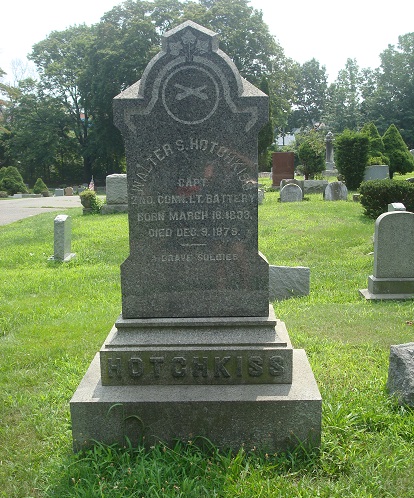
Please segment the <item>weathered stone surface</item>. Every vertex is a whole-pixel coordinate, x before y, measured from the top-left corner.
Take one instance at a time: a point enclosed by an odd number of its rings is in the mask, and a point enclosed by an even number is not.
[[[293,297],[309,295],[310,290],[310,269],[306,267],[295,267],[279,266],[269,265],[269,297],[270,301],[287,299]]]
[[[71,252],[71,220],[70,216],[61,214],[55,217],[54,222],[54,255],[49,259],[57,261],[69,261],[76,255]]]
[[[282,189],[281,187],[280,196],[280,201],[283,202],[298,202],[302,201],[303,197],[303,193],[301,188],[296,184],[292,183],[287,183]]]
[[[398,211],[384,213],[377,218],[375,225],[374,267],[373,275],[378,278],[414,278],[414,214],[410,212]]]
[[[406,343],[408,344],[391,345],[390,349],[389,368],[387,384],[387,388],[390,394],[396,396],[400,404],[404,404],[414,406],[414,343]]]
[[[275,384],[287,384],[292,382],[292,348],[285,328],[277,323],[272,309],[271,317],[257,319],[235,318],[220,319],[206,318],[201,319],[135,320],[119,318],[100,351],[102,385],[190,385]]]
[[[323,194],[328,184],[328,180],[304,180],[303,183],[303,191],[304,195],[309,194]]]
[[[127,174],[114,174],[106,176],[106,204],[103,205],[101,209],[101,214],[111,214],[123,212],[128,212],[127,178]]]
[[[126,436],[134,446],[142,442],[148,447],[159,442],[172,445],[177,439],[184,441],[195,440],[199,436],[206,438],[222,449],[251,448],[256,447],[264,451],[273,452],[293,448],[301,441],[316,447],[320,443],[321,425],[321,397],[304,350],[293,350],[293,361],[296,366],[293,372],[292,384],[234,385],[217,385],[111,386],[102,386],[99,374],[99,355],[95,358],[71,401],[72,427],[75,451],[91,446],[95,440],[108,444],[125,444]]]
[[[364,173],[364,181],[379,179],[385,179],[389,178],[389,166],[387,165],[370,165],[372,166],[367,166]]]
[[[328,201],[332,201],[347,200],[348,192],[346,185],[339,181],[337,182],[332,182],[327,185],[325,189],[324,196],[324,200]]]
[[[107,204],[113,205],[122,204],[128,204],[127,185],[127,174],[113,174],[106,177],[106,200]]]
[[[412,242],[414,235],[414,214],[406,211],[391,211],[381,215],[376,219],[374,239],[374,264],[373,275],[368,276],[368,288],[360,291],[366,299],[407,299],[414,298],[414,246]]]
[[[128,178],[130,254],[121,269],[123,316],[131,318],[197,316],[260,316],[267,313],[268,264],[257,252],[257,134],[267,119],[268,97],[241,77],[231,60],[218,49],[217,34],[189,22],[165,34],[162,51],[148,65],[141,80],[114,99],[114,116],[125,140]]]
[[[293,179],[288,179],[284,178],[286,179],[282,179],[280,183],[280,189],[282,189],[285,185],[289,184],[293,184],[297,185],[301,188],[302,192],[302,196],[303,198],[304,186],[304,180],[299,180],[292,178]]]
[[[303,442],[319,445],[321,420],[321,398],[304,352],[293,350],[284,323],[277,320],[269,303],[269,264],[258,252],[257,134],[267,118],[267,96],[242,79],[233,63],[218,48],[216,34],[189,21],[163,35],[163,50],[149,64],[141,80],[117,97],[114,102],[115,119],[126,143],[130,255],[121,268],[122,312],[71,401],[72,426],[75,451],[96,441],[124,443],[126,436],[135,445],[145,436],[145,444],[205,437],[220,447],[237,450],[244,444],[253,444],[262,450],[277,451]],[[135,424],[140,419],[141,432]]]
[[[263,204],[263,203],[265,196],[265,191],[262,189],[258,189],[258,203],[259,205]]]
[[[391,203],[389,204],[388,205],[388,212],[395,211],[406,211],[406,209],[403,203]]]

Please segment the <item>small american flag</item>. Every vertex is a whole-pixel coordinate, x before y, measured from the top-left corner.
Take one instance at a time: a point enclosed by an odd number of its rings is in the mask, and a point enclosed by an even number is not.
[[[89,184],[89,185],[88,189],[93,191],[94,189],[94,184],[93,175],[92,178]]]

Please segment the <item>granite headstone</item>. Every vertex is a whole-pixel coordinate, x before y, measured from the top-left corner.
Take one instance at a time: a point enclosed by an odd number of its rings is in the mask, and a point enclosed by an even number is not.
[[[327,185],[324,192],[324,200],[329,201],[334,201],[347,200],[348,190],[345,184],[340,181],[332,182]]]
[[[293,183],[288,183],[281,189],[280,194],[280,201],[283,202],[299,202],[303,200],[303,193],[301,188],[297,185]]]
[[[121,212],[128,212],[127,178],[127,174],[113,174],[106,177],[106,203],[102,206],[101,211],[102,214],[111,214]]]
[[[414,213],[403,211],[391,211],[382,214],[377,219],[375,224],[374,245],[374,263],[373,274],[368,277],[368,289],[363,289],[359,292],[367,299],[407,299],[414,298]]]
[[[55,217],[54,222],[54,255],[48,259],[53,260],[59,262],[66,262],[71,260],[76,254],[71,252],[71,218],[67,215],[62,214]]]
[[[114,116],[126,145],[130,254],[121,267],[122,312],[93,362],[71,401],[73,439],[76,450],[98,441],[123,444],[127,436],[133,445],[144,439],[146,445],[202,436],[220,447],[237,449],[246,444],[273,451],[296,445],[300,440],[316,446],[320,442],[321,398],[304,350],[293,350],[284,323],[277,320],[269,303],[269,264],[258,252],[257,134],[267,120],[268,97],[243,79],[230,59],[218,47],[217,34],[189,21],[163,35],[162,50],[148,65],[141,79],[114,99]]]
[[[395,345],[390,345],[389,367],[387,383],[387,387],[389,394],[395,397],[400,405],[406,405],[414,407],[414,342]]]

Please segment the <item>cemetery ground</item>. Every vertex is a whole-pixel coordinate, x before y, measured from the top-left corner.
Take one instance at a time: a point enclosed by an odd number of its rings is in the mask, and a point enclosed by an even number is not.
[[[53,250],[53,219],[57,213],[47,213],[0,227],[1,297],[0,320],[1,373],[0,432],[0,496],[21,498],[36,497],[289,497],[411,497],[414,486],[414,410],[400,406],[388,396],[385,388],[390,344],[413,342],[414,322],[414,301],[372,302],[359,297],[358,289],[366,287],[368,275],[372,274],[374,221],[362,216],[362,205],[352,201],[326,202],[317,193],[300,203],[278,203],[278,193],[268,191],[259,210],[259,248],[271,265],[308,266],[311,271],[311,291],[309,296],[274,303],[276,315],[285,322],[294,347],[306,350],[323,398],[322,443],[319,451],[300,446],[290,453],[266,455],[255,448],[243,447],[237,455],[219,451],[204,441],[204,449],[197,448],[197,438],[169,449],[160,444],[146,452],[141,449],[96,446],[95,450],[73,455],[68,402],[121,310],[119,266],[128,254],[128,232],[127,215],[83,216],[80,207],[65,211],[72,217],[72,249],[77,257],[65,264],[47,261]]]

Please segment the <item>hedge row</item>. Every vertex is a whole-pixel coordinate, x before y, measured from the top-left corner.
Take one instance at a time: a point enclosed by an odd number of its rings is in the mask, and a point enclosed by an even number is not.
[[[364,214],[375,219],[383,213],[388,211],[388,204],[399,202],[404,204],[408,211],[414,212],[414,184],[404,180],[395,180],[385,179],[383,180],[373,180],[362,182],[358,190],[361,195],[360,201],[364,209]]]

